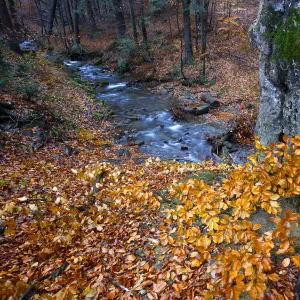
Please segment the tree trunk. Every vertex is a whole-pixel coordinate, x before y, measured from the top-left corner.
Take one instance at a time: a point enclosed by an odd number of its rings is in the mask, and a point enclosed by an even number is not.
[[[14,0],[8,0],[9,9],[13,20],[14,20],[16,16],[16,11],[17,13],[15,6]]]
[[[0,0],[0,17],[2,25],[4,31],[11,30],[13,30],[13,24],[10,17],[5,0]]]
[[[117,29],[118,27],[117,33],[118,37],[124,37],[126,32],[126,27],[124,15],[123,11],[123,7],[122,0],[113,0],[114,12],[117,23]]]
[[[46,30],[47,35],[51,35],[53,31],[53,25],[56,9],[57,4],[57,0],[52,0],[51,2],[51,6],[49,14],[47,23]]]
[[[132,26],[133,33],[134,39],[137,44],[138,41],[138,35],[136,23],[135,10],[135,1],[133,0],[129,0],[130,10]]]
[[[271,142],[276,143],[281,140],[283,135],[286,134],[292,137],[300,133],[300,77],[299,73],[300,65],[299,43],[300,39],[300,6],[299,0],[295,1],[275,0],[260,0],[260,8],[257,22],[250,27],[249,36],[252,44],[258,48],[259,52],[259,75],[261,92],[260,99],[260,108],[256,126],[257,135],[261,138],[261,143],[266,145]]]
[[[34,0],[35,4],[36,7],[41,21],[41,32],[43,35],[45,27],[44,23],[43,16],[39,1],[38,0]]]
[[[183,41],[181,32],[180,28],[179,19],[179,1],[181,0],[177,0],[176,5],[177,3],[176,10],[176,21],[177,25],[178,33],[180,40],[180,70],[181,74],[184,79],[186,78],[184,72],[183,52]]]
[[[74,26],[71,7],[69,0],[65,0],[66,7],[68,19],[70,23],[72,31],[73,34],[74,31]]]
[[[91,33],[95,33],[97,31],[97,27],[95,19],[92,5],[91,0],[86,0],[87,9],[89,18],[89,28]]]
[[[143,38],[143,42],[145,45],[148,50],[148,39],[146,25],[146,17],[144,11],[144,7],[143,0],[140,0],[140,10],[141,26]]]
[[[76,46],[80,45],[79,27],[79,21],[78,4],[78,0],[73,0],[73,22],[74,27],[73,42],[73,47]]]
[[[193,58],[192,41],[191,30],[190,11],[190,8],[191,0],[182,0],[183,11],[184,27],[184,58],[183,60],[185,64],[187,63],[191,63],[191,62]]]
[[[201,72],[202,80],[205,81],[206,79],[206,70],[207,42],[208,13],[209,4],[209,0],[201,0],[201,20],[200,24],[201,40],[201,56],[202,68]]]
[[[195,44],[197,52],[198,52],[199,42],[200,32],[201,14],[201,5],[200,0],[195,0]]]

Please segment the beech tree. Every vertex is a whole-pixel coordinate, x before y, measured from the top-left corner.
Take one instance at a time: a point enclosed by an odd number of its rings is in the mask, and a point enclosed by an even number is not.
[[[10,29],[11,31],[13,28],[13,24],[11,19],[9,13],[5,0],[0,0],[0,18],[3,29],[5,31]]]
[[[189,63],[191,62],[193,57],[192,42],[191,28],[190,11],[191,0],[182,0],[183,13],[184,25],[184,57],[183,62],[185,63]]]
[[[46,27],[46,33],[49,35],[51,35],[53,30],[53,24],[56,11],[57,1],[58,0],[52,0],[51,2],[51,6]]]
[[[120,38],[121,37],[125,36],[126,30],[125,17],[124,19],[123,5],[122,0],[113,0],[114,11],[115,17],[117,24],[117,34]]]

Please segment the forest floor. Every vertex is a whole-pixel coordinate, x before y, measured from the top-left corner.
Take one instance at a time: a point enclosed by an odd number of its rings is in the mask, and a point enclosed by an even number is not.
[[[280,211],[275,192],[278,182],[284,188],[277,190],[280,195],[298,195],[294,188],[285,189],[284,183],[276,178],[266,176],[253,156],[252,166],[236,167],[225,164],[215,164],[210,161],[199,163],[162,162],[158,159],[146,158],[138,152],[136,146],[128,147],[115,143],[114,136],[118,134],[109,120],[101,120],[106,118],[105,109],[95,101],[92,88],[66,71],[63,66],[57,65],[43,58],[43,52],[33,56],[20,57],[4,48],[1,52],[1,72],[8,81],[2,82],[1,101],[12,103],[17,114],[31,119],[19,127],[22,118],[11,120],[14,126],[1,130],[0,201],[0,298],[28,299],[35,293],[35,299],[149,299],[231,299],[237,299],[247,291],[252,299],[262,299],[265,292],[270,299],[292,299],[300,262],[296,239],[289,236],[291,224],[299,218],[297,214],[288,210],[281,218],[273,219],[280,225],[278,230],[274,230],[274,240],[269,232],[258,232],[260,225],[247,218],[262,206],[269,217]],[[265,191],[263,199],[257,198],[261,176],[273,192]],[[296,163],[300,158],[296,154],[290,159]],[[283,165],[282,175],[291,167]],[[239,203],[239,194],[247,200]],[[270,154],[267,158],[272,162],[275,158]],[[278,255],[273,255],[276,248]]]

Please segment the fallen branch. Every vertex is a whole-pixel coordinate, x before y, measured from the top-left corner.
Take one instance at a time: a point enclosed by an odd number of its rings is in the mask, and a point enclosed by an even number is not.
[[[38,279],[34,281],[34,282],[19,299],[20,300],[28,300],[34,295],[36,291],[35,290],[36,285],[41,282],[48,278],[52,277],[55,278],[59,276],[67,267],[69,264],[68,262],[64,262],[57,271],[52,272],[48,274],[44,275]]]

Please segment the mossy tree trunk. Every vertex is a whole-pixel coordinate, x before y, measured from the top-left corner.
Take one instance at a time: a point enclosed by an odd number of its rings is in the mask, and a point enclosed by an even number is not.
[[[261,142],[266,145],[273,141],[275,143],[281,140],[282,136],[286,134],[290,136],[294,136],[300,133],[300,27],[300,0],[287,1],[281,0],[261,0],[258,18],[256,22],[250,27],[249,36],[252,44],[258,48],[259,52],[259,75],[261,91],[260,100],[260,108],[256,127],[257,135],[261,138]]]

